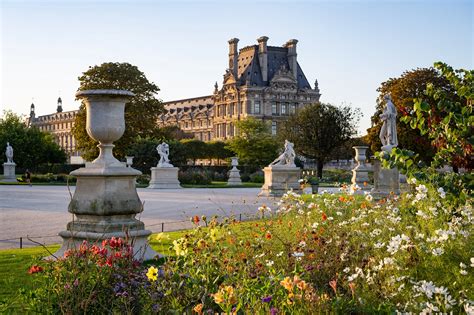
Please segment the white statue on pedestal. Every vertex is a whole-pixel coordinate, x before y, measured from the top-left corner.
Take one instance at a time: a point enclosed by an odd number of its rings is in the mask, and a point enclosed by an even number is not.
[[[296,156],[295,152],[293,148],[294,144],[290,142],[287,140],[285,140],[285,148],[283,153],[269,165],[271,166],[273,165],[278,166],[276,165],[283,166],[291,166],[295,167],[296,166],[294,162],[294,160]]]
[[[10,145],[8,141],[7,143],[6,152],[5,152],[7,159],[7,163],[14,163],[13,160],[13,149]]]
[[[397,146],[398,144],[396,125],[397,110],[396,110],[395,106],[392,101],[390,94],[386,94],[383,99],[387,102],[383,112],[380,117],[383,123],[379,136],[382,143],[382,150],[389,152],[392,148]]]
[[[173,166],[170,162],[168,157],[169,155],[169,145],[166,143],[164,142],[160,144],[156,148],[159,155],[160,155],[160,159],[158,163],[157,167],[173,167]]]

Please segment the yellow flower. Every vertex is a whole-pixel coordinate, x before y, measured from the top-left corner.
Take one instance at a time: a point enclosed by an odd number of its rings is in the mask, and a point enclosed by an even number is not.
[[[185,238],[180,238],[180,239],[173,241],[174,249],[176,253],[177,256],[185,256],[188,252],[187,243]]]
[[[162,232],[160,233],[159,233],[154,236],[154,240],[160,242],[163,240],[168,239],[170,238]]]
[[[291,292],[293,288],[293,282],[290,277],[285,277],[280,283],[285,289]]]
[[[158,270],[156,267],[152,266],[150,267],[149,268],[147,274],[146,274],[149,280],[151,281],[155,281],[157,280]]]
[[[209,235],[212,241],[215,242],[218,238],[218,232],[219,232],[217,228],[212,228],[211,230],[210,228],[210,233]]]
[[[217,293],[213,294],[210,295],[214,298],[215,303],[220,304],[224,302],[224,297],[222,291],[218,291]]]
[[[298,288],[303,291],[307,289],[308,285],[307,284],[304,280],[302,280],[298,282],[297,285]]]

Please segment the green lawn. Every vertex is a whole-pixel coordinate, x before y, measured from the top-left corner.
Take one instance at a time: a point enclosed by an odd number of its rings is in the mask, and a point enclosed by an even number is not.
[[[227,185],[227,182],[213,181],[211,184],[207,185],[194,185],[182,184],[181,186],[185,188],[259,188],[263,185],[262,183],[244,182],[243,181],[242,185],[236,186],[231,186]]]

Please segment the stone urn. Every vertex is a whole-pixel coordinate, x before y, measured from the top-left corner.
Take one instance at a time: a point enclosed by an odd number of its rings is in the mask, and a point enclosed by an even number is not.
[[[240,172],[237,168],[238,164],[238,157],[231,157],[231,164],[232,168],[229,172],[229,176],[228,180],[227,185],[232,186],[238,186],[242,185],[241,177],[240,176]]]
[[[133,245],[136,259],[150,259],[157,255],[148,245],[147,238],[152,232],[144,229],[144,223],[137,219],[136,215],[143,211],[143,205],[137,193],[135,183],[136,178],[141,172],[125,165],[116,159],[113,155],[113,142],[121,138],[125,130],[124,108],[127,100],[135,94],[128,91],[116,90],[88,90],[77,92],[76,97],[82,99],[86,105],[87,117],[86,130],[90,137],[99,142],[99,156],[91,163],[86,164],[86,168],[81,168],[70,173],[78,178],[74,194],[67,210],[74,215],[73,221],[67,223],[67,230],[59,233],[63,240],[63,245],[54,256],[62,255],[67,249],[79,246],[84,239],[92,243],[115,237],[127,238]]]
[[[351,194],[362,194],[364,191],[369,190],[368,184],[369,180],[368,173],[370,170],[366,163],[366,152],[369,146],[354,146],[353,148],[356,153],[355,155],[356,165],[352,171],[353,174],[351,182],[352,183],[350,191]]]

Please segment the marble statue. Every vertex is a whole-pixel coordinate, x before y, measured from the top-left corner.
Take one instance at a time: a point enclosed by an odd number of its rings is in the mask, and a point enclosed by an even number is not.
[[[168,157],[169,155],[169,145],[166,143],[164,142],[160,144],[156,148],[159,155],[160,155],[160,159],[157,166],[160,167],[173,167],[173,166],[170,162]]]
[[[8,141],[7,143],[6,152],[5,152],[7,159],[7,163],[14,163],[13,160],[13,149],[10,145]]]
[[[392,101],[390,94],[386,94],[383,99],[386,101],[386,105],[380,117],[383,123],[379,136],[382,143],[382,150],[387,151],[391,151],[392,148],[397,146],[398,144],[396,125],[397,110],[396,110],[395,106]]]
[[[293,147],[295,145],[287,140],[285,140],[284,151],[281,155],[270,164],[270,166],[274,165],[285,166],[295,166],[294,160],[296,155],[294,150]]]

